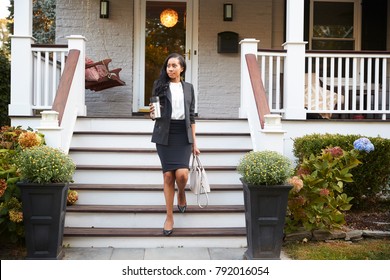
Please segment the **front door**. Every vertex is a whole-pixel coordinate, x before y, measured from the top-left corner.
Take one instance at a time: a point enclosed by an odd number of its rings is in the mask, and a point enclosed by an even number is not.
[[[196,35],[193,31],[196,24],[193,19],[198,17],[194,13],[198,10],[195,6],[198,0],[173,0],[169,1],[149,0],[139,0],[135,2],[135,47],[134,51],[135,55],[134,60],[134,102],[133,111],[138,112],[147,111],[150,97],[152,93],[153,82],[158,78],[160,71],[166,57],[171,53],[175,52],[181,54],[186,57],[187,68],[185,78],[186,81],[194,84],[195,90],[197,81],[195,67],[197,67],[197,50],[194,38]]]

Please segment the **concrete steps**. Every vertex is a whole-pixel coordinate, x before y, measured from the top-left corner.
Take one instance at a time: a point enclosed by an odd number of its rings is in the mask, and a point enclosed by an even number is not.
[[[202,162],[205,166],[212,191],[209,195],[209,206],[202,209],[198,207],[195,195],[187,191],[188,211],[180,214],[176,209],[174,232],[169,238],[162,235],[162,228],[165,217],[165,204],[162,186],[162,175],[160,163],[154,144],[150,142],[153,122],[142,118],[118,119],[88,118],[80,118],[77,123],[70,150],[70,154],[76,163],[77,168],[71,188],[78,191],[79,199],[76,205],[68,206],[65,223],[64,244],[73,247],[129,247],[138,248],[171,247],[207,246],[218,247],[246,247],[245,222],[242,189],[236,167],[240,158],[252,148],[247,120],[197,120],[197,136]]]

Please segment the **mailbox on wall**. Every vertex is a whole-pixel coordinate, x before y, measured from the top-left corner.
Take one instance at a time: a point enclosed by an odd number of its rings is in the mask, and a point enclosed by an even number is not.
[[[218,53],[238,53],[238,45],[239,47],[238,38],[238,33],[233,32],[229,31],[224,31],[226,32],[222,32],[218,33]]]

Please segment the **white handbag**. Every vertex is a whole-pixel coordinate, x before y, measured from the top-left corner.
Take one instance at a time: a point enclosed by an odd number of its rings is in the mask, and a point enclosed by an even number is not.
[[[207,176],[204,168],[200,161],[199,156],[194,155],[192,159],[192,163],[189,176],[190,184],[190,189],[196,196],[197,194],[197,202],[199,207],[202,208],[206,207],[208,204],[208,194],[206,193],[210,192],[210,186],[208,182]],[[205,199],[205,203],[203,205],[201,202],[201,195],[204,195]]]

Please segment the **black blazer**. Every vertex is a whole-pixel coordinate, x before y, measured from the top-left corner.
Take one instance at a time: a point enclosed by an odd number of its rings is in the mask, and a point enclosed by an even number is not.
[[[156,119],[152,136],[152,142],[159,144],[168,145],[168,140],[170,125],[172,110],[172,94],[168,86],[164,93],[158,95],[160,98],[161,114],[161,118]],[[186,123],[187,132],[189,143],[193,143],[192,129],[191,124],[195,124],[195,97],[193,85],[189,83],[181,81],[182,84],[184,95],[185,123]],[[156,84],[155,80],[153,87],[152,95],[156,96],[157,94],[155,90]]]

